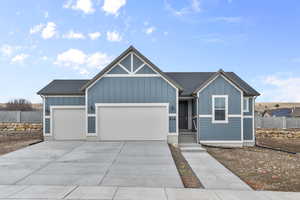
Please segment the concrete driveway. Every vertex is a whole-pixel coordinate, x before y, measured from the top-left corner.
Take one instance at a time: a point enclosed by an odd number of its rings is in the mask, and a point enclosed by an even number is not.
[[[21,185],[77,185],[94,186],[98,185],[107,186],[129,186],[152,187],[183,187],[181,180],[166,142],[93,142],[71,141],[47,141],[4,155],[0,157],[0,185],[8,185],[12,184]]]

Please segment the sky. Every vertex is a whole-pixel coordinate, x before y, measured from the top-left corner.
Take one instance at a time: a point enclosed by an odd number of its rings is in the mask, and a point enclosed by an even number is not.
[[[41,98],[35,93],[54,79],[90,79],[111,61],[132,44],[163,71],[170,72],[216,71],[221,68],[225,71],[233,71],[262,94],[256,100],[263,102],[276,102],[283,101],[293,102],[300,101],[300,0],[253,0],[249,1],[239,0],[143,0],[28,0],[24,1],[16,0],[2,0],[0,10],[0,102],[4,103],[15,98],[25,98],[34,103],[41,102]]]

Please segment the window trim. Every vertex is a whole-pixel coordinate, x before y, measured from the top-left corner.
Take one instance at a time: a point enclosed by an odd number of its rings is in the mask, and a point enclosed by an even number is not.
[[[212,95],[212,123],[228,123],[228,95]],[[215,99],[217,98],[224,98],[225,100],[225,120],[215,120]]]
[[[243,112],[249,112],[249,97],[244,97],[243,100]],[[246,99],[246,105],[247,105],[245,110],[244,106],[245,106],[244,102]]]

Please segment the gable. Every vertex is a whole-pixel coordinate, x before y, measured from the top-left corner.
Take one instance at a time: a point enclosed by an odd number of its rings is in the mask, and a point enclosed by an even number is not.
[[[144,56],[137,50],[132,46],[131,46],[119,56],[115,59],[99,73],[82,87],[81,86],[81,91],[88,89],[94,85],[99,80],[104,77],[160,77],[166,81],[169,84],[176,89],[183,90],[182,86],[173,80],[164,73],[149,60]]]

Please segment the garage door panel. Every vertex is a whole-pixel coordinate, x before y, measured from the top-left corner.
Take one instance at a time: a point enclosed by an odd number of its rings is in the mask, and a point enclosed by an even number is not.
[[[53,122],[52,129],[54,134],[54,138],[57,140],[78,140],[85,139],[85,132],[86,128],[85,123],[85,112],[84,108],[71,108],[73,109],[63,108],[64,109],[58,108],[60,109],[53,109],[52,114],[53,118]]]
[[[134,106],[126,107],[112,106],[110,107],[98,107],[97,124],[98,131],[98,135],[101,140],[166,140],[167,136],[168,124],[168,119],[167,115],[168,111],[166,106]]]

